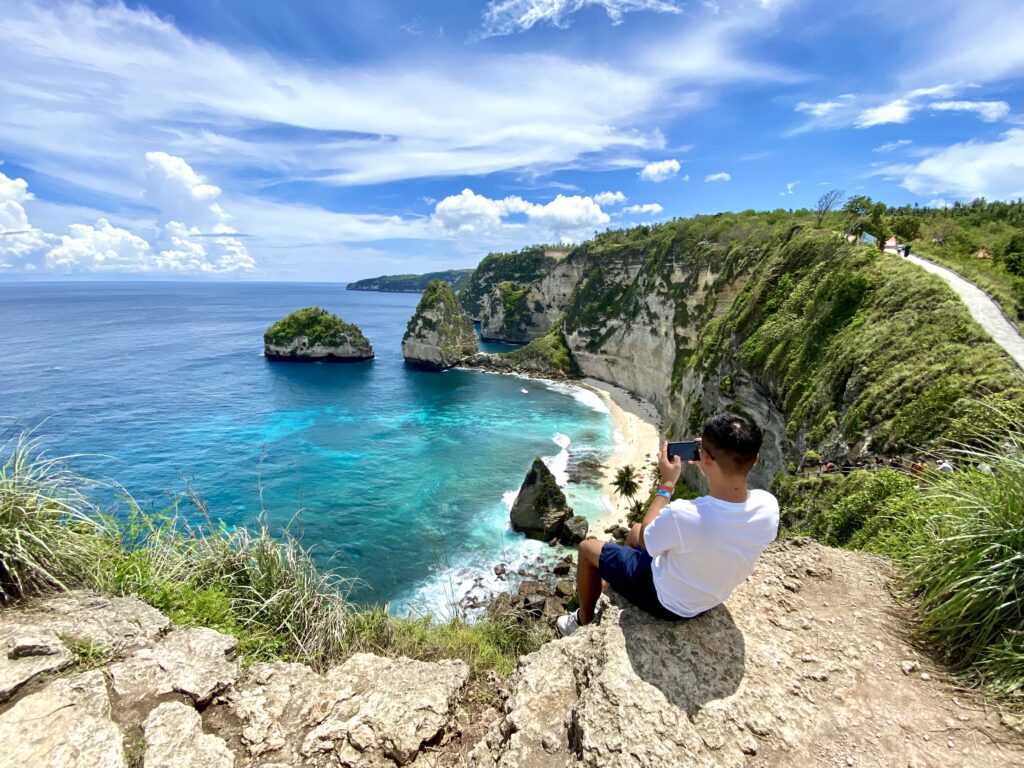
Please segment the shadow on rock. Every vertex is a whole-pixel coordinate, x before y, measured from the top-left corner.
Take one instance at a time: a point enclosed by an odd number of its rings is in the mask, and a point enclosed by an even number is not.
[[[684,711],[692,719],[707,702],[726,698],[736,691],[744,674],[745,660],[745,646],[743,634],[736,625],[728,608],[721,605],[693,619],[675,623],[658,620],[618,599],[623,606],[620,622],[628,657],[636,675],[659,689],[670,703]]]

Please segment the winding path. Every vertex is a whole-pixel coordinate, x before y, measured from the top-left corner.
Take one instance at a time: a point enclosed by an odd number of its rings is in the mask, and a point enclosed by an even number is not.
[[[1004,315],[998,305],[982,290],[955,272],[918,256],[910,255],[908,260],[945,280],[965,304],[974,320],[1001,346],[1020,367],[1024,369],[1024,338]]]

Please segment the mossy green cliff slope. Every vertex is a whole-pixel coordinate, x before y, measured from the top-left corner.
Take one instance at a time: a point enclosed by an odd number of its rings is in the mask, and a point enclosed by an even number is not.
[[[403,355],[406,361],[429,368],[442,369],[450,367],[465,358],[476,353],[479,347],[476,333],[471,319],[459,303],[450,285],[442,280],[435,280],[428,285],[407,328],[402,344]]]

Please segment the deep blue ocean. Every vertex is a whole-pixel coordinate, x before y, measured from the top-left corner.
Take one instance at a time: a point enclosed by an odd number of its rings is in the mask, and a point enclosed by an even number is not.
[[[53,455],[87,454],[70,460],[83,474],[115,480],[146,509],[169,509],[189,482],[228,526],[253,524],[262,505],[274,527],[290,525],[323,565],[354,579],[352,598],[361,603],[389,603],[394,611],[444,612],[470,589],[496,588],[491,566],[499,560],[515,565],[545,554],[548,547],[510,531],[508,507],[535,455],[544,456],[564,482],[566,463],[589,450],[606,457],[614,444],[610,414],[596,395],[574,387],[472,371],[425,372],[404,365],[400,342],[419,295],[346,291],[341,284],[57,283],[0,285],[0,323],[6,347],[0,355],[0,437],[33,428]],[[357,364],[272,364],[262,357],[262,331],[289,311],[318,304],[359,325],[374,346],[376,360]],[[596,520],[600,513],[600,492],[595,484],[569,483],[565,490],[576,511]],[[97,489],[101,500],[114,504],[112,489]]]

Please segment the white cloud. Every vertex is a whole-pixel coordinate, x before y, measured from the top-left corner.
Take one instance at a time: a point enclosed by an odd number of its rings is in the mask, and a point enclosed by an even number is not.
[[[160,151],[146,152],[146,200],[160,211],[166,219],[186,220],[223,231],[227,228],[227,216],[216,201],[221,196],[221,189],[205,181],[183,158]]]
[[[942,198],[936,198],[929,201],[926,206],[930,208],[945,208],[949,206],[949,202]]]
[[[73,224],[68,227],[70,234],[60,236],[61,244],[48,252],[46,256],[46,267],[60,271],[147,271],[152,267],[149,261],[150,245],[146,240],[122,228],[114,226],[105,218],[100,218],[94,226],[86,224]]]
[[[915,46],[918,61],[906,63],[907,76],[917,79],[944,78],[975,82],[991,82],[1024,74],[1024,19],[1019,0],[987,0],[982,3],[960,2],[946,4],[941,8],[929,8],[928,18],[930,33]]]
[[[571,15],[589,6],[602,7],[613,24],[621,23],[626,13],[644,11],[678,14],[682,10],[676,3],[665,0],[491,0],[484,13],[483,37],[505,35],[528,30],[538,24],[547,24],[560,28],[568,27]]]
[[[779,193],[781,197],[782,196],[792,196],[795,191],[795,187],[801,182],[797,181],[786,183],[786,190]]]
[[[994,122],[1006,116],[1011,109],[1006,101],[960,101],[948,101],[936,102],[929,105],[929,109],[941,111],[975,111],[984,122]]]
[[[33,227],[30,223],[26,210],[22,204],[33,199],[33,195],[28,191],[27,181],[20,178],[10,178],[0,171],[0,267],[12,267],[21,262],[24,258],[36,253],[47,246],[51,239],[49,235]]]
[[[629,206],[623,209],[623,213],[630,214],[645,214],[656,215],[664,211],[663,206],[657,203],[647,203],[649,204],[633,205]]]
[[[726,172],[717,172],[719,173],[710,174],[705,177],[705,183],[726,182],[731,181],[731,175]]]
[[[654,182],[662,182],[678,174],[681,168],[680,163],[675,159],[665,159],[667,160],[658,161],[647,164],[640,172],[639,176],[642,180]]]
[[[457,195],[448,196],[437,204],[432,219],[442,229],[449,234],[462,236],[508,235],[514,232],[524,241],[539,241],[555,239],[565,242],[576,241],[591,236],[596,228],[607,225],[611,217],[589,196],[566,196],[560,194],[546,204],[531,203],[518,196],[511,196],[501,199],[490,199],[467,188]],[[525,220],[509,221],[509,218],[521,214]]]
[[[160,252],[154,260],[154,266],[158,269],[174,272],[209,273],[226,273],[244,271],[252,271],[257,266],[240,240],[226,235],[212,238],[212,244],[203,240],[200,230],[177,221],[169,221],[163,232],[170,242],[170,246]]]
[[[863,110],[857,118],[854,123],[859,129],[878,125],[895,123],[899,124],[908,122],[915,108],[907,98],[899,98],[882,105]]]
[[[593,196],[593,200],[598,204],[602,206],[609,206],[624,203],[628,198],[622,191],[604,191]]]
[[[1013,199],[1024,196],[1024,129],[1010,129],[997,142],[971,141],[942,148],[914,165],[898,165],[882,169],[881,173],[903,176],[902,186],[917,195],[949,195],[961,200],[982,196],[992,199]]]
[[[879,153],[886,153],[891,152],[905,146],[912,144],[912,140],[906,139],[901,139],[894,141],[888,142],[872,149],[872,152]]]
[[[837,110],[848,106],[855,97],[853,94],[844,94],[839,96],[836,100],[832,100],[820,102],[810,102],[802,101],[797,104],[795,108],[796,112],[802,112],[810,114],[814,117],[821,118]]]

